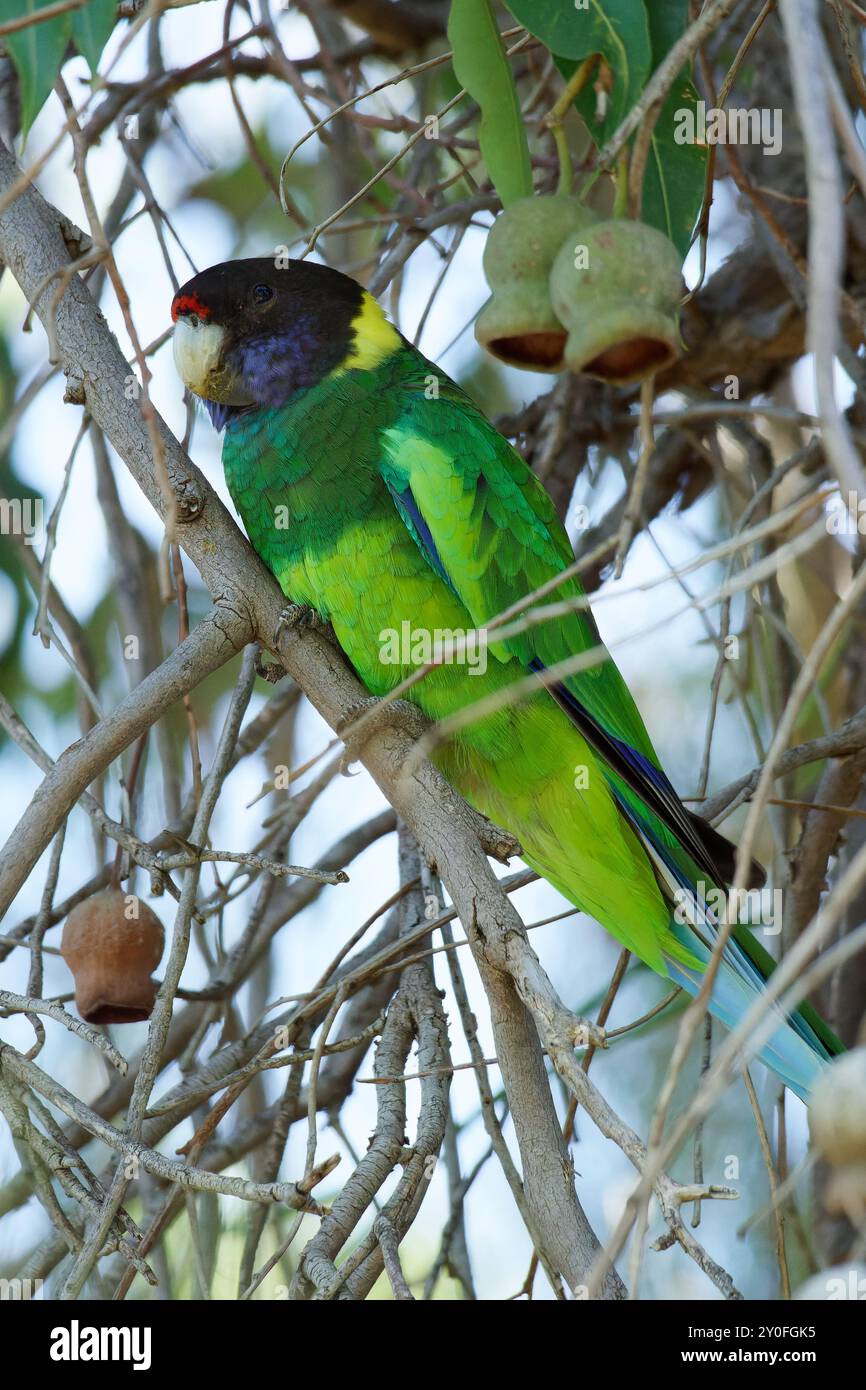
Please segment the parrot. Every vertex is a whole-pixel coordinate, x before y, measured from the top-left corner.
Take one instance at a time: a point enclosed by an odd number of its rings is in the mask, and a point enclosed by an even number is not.
[[[451,653],[406,691],[406,699],[434,724],[484,701],[477,718],[460,719],[431,755],[442,774],[473,808],[517,838],[525,863],[649,967],[693,996],[698,994],[722,917],[711,905],[734,879],[734,845],[683,804],[666,775],[627,685],[602,642],[577,575],[556,578],[574,564],[574,550],[551,499],[524,459],[463,390],[398,331],[377,301],[357,280],[325,264],[286,256],[237,259],[212,266],[184,283],[172,300],[173,352],[177,373],[221,434],[226,485],[251,543],[294,606],[327,625],[372,699],[387,696],[431,654],[421,638],[445,634],[439,649]],[[806,1002],[787,1017],[780,1012],[760,1058],[802,1100],[842,1043]],[[709,1003],[711,1014],[732,1029],[764,989],[775,962],[750,929],[738,921],[724,949]],[[485,633],[487,623],[545,585],[558,606],[556,618],[491,630],[485,647],[447,643],[449,635]],[[529,692],[514,700],[502,693],[522,682]],[[751,887],[761,882],[760,866],[752,865]],[[571,672],[556,669],[586,653]]]

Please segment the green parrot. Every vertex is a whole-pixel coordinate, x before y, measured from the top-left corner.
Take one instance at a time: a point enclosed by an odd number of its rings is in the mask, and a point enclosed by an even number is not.
[[[373,696],[385,696],[454,634],[471,633],[574,563],[572,545],[541,482],[462,390],[400,335],[372,296],[350,277],[316,263],[253,258],[219,264],[191,278],[173,299],[174,353],[178,373],[224,435],[222,456],[228,488],[252,544],[293,603],[311,607],[333,630],[348,660]],[[660,975],[696,994],[720,924],[713,904],[733,875],[733,847],[705,822],[684,808],[661,765],[630,693],[610,655],[562,679],[542,678],[569,657],[601,646],[590,612],[578,608],[485,647],[467,642],[407,693],[428,718],[438,721],[536,674],[538,689],[464,724],[433,755],[440,769],[473,807],[518,837],[528,864]],[[760,1056],[803,1099],[839,1042],[806,1004],[779,1024]],[[712,991],[711,1011],[731,1028],[763,989],[773,960],[746,927],[735,928]],[[554,601],[582,596],[579,579],[570,577],[555,588]]]

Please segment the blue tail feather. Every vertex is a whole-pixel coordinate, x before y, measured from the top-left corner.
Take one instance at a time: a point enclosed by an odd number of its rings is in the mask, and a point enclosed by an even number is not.
[[[804,1102],[830,1055],[806,1020],[796,1013],[786,1016],[773,1006],[780,1023],[758,1055]],[[681,945],[706,965],[710,959],[719,928],[718,920],[706,903],[697,901],[694,884],[669,850],[623,799],[618,797],[621,808],[640,837],[665,868],[672,882],[682,890],[694,913],[694,920],[702,929],[701,934],[687,922],[672,916],[671,931]],[[767,986],[764,976],[737,941],[732,937],[726,945],[710,997],[710,1012],[731,1030],[737,1025]],[[666,955],[669,977],[694,997],[703,984],[703,971],[688,967]]]
[[[758,1055],[760,1060],[774,1071],[804,1102],[827,1061],[824,1049],[816,1037],[813,1045],[801,1035],[796,1016],[785,1018],[779,1011],[779,1025]],[[748,983],[731,963],[726,952],[715,979],[711,996],[710,1012],[731,1030],[737,1025],[763,990],[763,981],[759,984]],[[673,981],[683,987],[694,997],[699,992],[703,979],[702,973],[688,968],[675,961],[668,960],[669,975]],[[709,961],[710,953],[696,935],[686,927],[675,925],[673,929],[684,945],[700,958]]]

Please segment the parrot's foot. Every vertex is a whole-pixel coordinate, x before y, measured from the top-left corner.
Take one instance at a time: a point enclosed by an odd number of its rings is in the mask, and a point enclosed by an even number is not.
[[[370,696],[356,702],[336,727],[336,732],[345,744],[345,751],[340,762],[340,772],[348,776],[350,765],[359,760],[365,746],[372,735],[388,729],[395,729],[409,734],[417,740],[429,729],[430,724],[418,707],[409,701],[400,699],[389,701]]]
[[[330,621],[323,619],[310,605],[298,604],[288,604],[280,613],[273,640],[275,651],[284,633],[289,630],[308,631],[315,631],[326,637],[336,645],[337,639]]]

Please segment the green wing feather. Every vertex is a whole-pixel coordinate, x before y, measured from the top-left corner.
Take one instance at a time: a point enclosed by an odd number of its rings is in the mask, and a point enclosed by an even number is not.
[[[478,627],[557,576],[574,561],[572,546],[546,491],[522,459],[457,386],[412,349],[400,395],[402,409],[395,423],[383,432],[382,474],[397,499],[408,490],[429,532],[435,552],[434,557]],[[556,699],[570,701],[569,714],[602,760],[617,797],[675,858],[683,874],[721,884],[733,879],[733,846],[698,817],[685,809],[664,773],[630,691],[610,657],[565,677]],[[580,608],[528,629],[492,650],[503,658],[514,657],[527,669],[535,662],[549,668],[594,648],[604,651],[594,620],[586,608]],[[578,577],[564,579],[545,603],[585,597]],[[752,885],[764,881],[760,865],[753,865]],[[430,393],[431,372],[439,393]]]
[[[388,485],[398,494],[409,489],[428,527],[450,582],[478,627],[553,578],[574,561],[572,545],[546,491],[513,447],[497,432],[463,392],[445,377],[439,377],[439,397],[430,400],[424,384],[437,369],[419,357],[416,380],[407,380],[400,417],[382,436],[386,451],[380,468]],[[566,682],[594,718],[609,732],[643,754],[657,769],[661,766],[632,696],[612,660],[590,666]],[[549,667],[602,644],[589,610],[577,610],[508,639],[500,656],[516,658],[526,668],[535,659]],[[578,578],[564,580],[545,602],[584,597]]]

